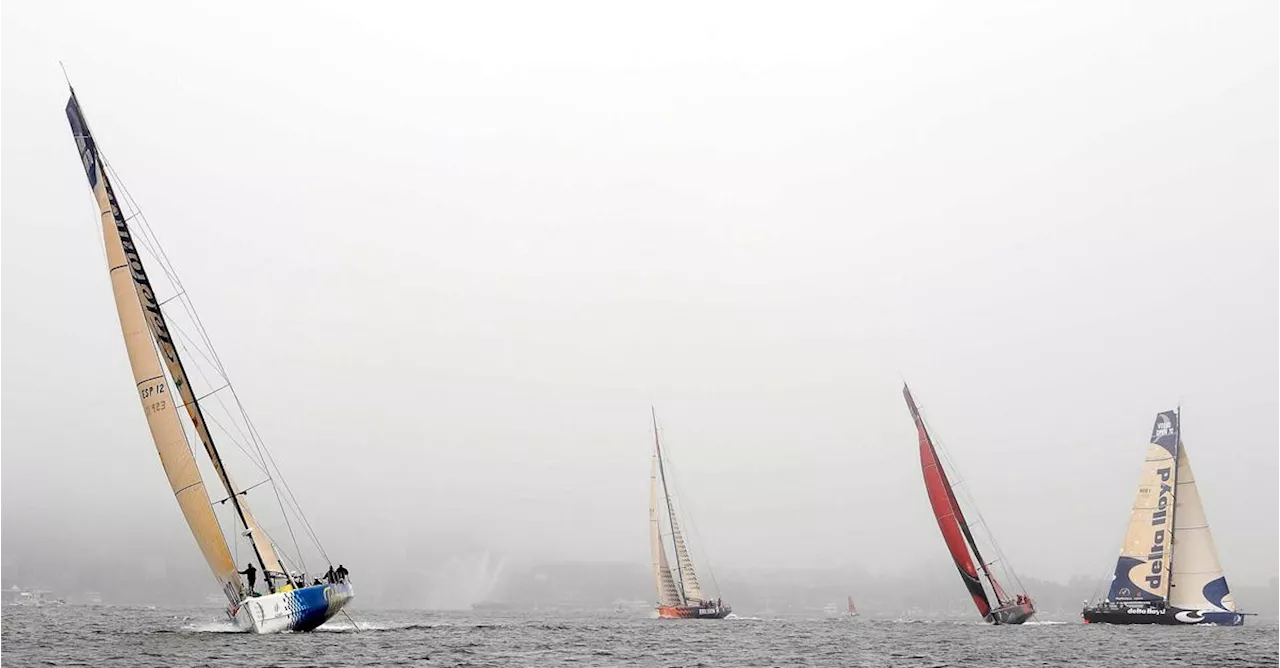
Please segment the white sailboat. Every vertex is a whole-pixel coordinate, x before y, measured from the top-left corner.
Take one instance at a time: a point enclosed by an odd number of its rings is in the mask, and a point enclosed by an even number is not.
[[[1153,429],[1128,528],[1106,598],[1081,611],[1086,623],[1138,624],[1212,624],[1228,626],[1243,625],[1244,614],[1239,612],[1229,589],[1213,540],[1198,488],[1181,435],[1179,410],[1158,413]]]
[[[306,586],[305,576],[286,569],[285,563],[300,564],[300,560],[285,560],[251,511],[245,496],[248,490],[234,484],[215,443],[201,405],[201,397],[196,397],[162,305],[148,276],[128,221],[122,212],[104,162],[73,90],[65,110],[100,214],[110,278],[130,364],[150,432],[172,490],[183,515],[226,600],[228,615],[245,629],[259,633],[314,629],[339,611],[354,596],[351,584],[340,582]],[[217,503],[231,503],[240,537],[248,543],[268,593],[260,595],[242,583],[227,541],[221,529],[180,414],[184,412],[227,496]]]

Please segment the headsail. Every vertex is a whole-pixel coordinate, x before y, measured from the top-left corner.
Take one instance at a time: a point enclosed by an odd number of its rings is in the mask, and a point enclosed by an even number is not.
[[[650,516],[650,541],[655,581],[659,597],[659,605],[666,606],[680,605],[681,601],[679,592],[676,586],[662,542],[658,504],[658,476],[659,462],[655,453],[651,475],[650,504],[649,512]]]
[[[683,593],[686,602],[699,602],[703,600],[699,582],[683,536],[679,528],[674,509],[671,509],[670,517],[672,534]]]
[[[903,394],[918,431],[920,459],[926,488],[934,515],[949,551],[966,587],[979,611],[985,619],[991,612],[991,605],[969,551],[974,541],[953,494],[950,483],[941,465],[936,451],[908,387],[904,383]],[[988,573],[989,581],[995,582]],[[997,590],[998,600],[1001,593]]]
[[[152,436],[165,471],[180,507],[201,551],[231,604],[240,602],[240,581],[185,434],[178,413],[178,402],[187,399],[174,399],[152,339],[159,307],[144,313],[143,304],[155,305],[155,296],[146,277],[87,124],[73,92],[65,110],[88,178],[100,212],[111,282],[132,371]]]
[[[1165,411],[1157,415],[1142,471],[1128,527],[1107,598],[1114,602],[1165,601],[1169,595],[1169,562],[1175,506],[1175,495],[1178,490],[1177,465],[1180,444],[1179,417],[1177,411]]]
[[[1169,599],[1169,605],[1186,610],[1236,612],[1236,607],[1218,557],[1185,446],[1179,441],[1173,525],[1174,536]]]

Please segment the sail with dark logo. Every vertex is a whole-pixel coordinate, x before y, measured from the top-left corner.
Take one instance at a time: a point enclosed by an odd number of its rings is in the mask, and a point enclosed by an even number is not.
[[[1009,597],[991,570],[991,563],[984,561],[969,524],[955,495],[955,491],[940,460],[938,451],[930,435],[909,388],[904,384],[903,395],[917,428],[921,465],[926,489],[935,518],[949,552],[970,596],[983,619],[993,624],[1022,624],[1036,612],[1032,600],[1022,592]],[[1002,560],[1007,570],[1007,560]],[[992,590],[988,596],[987,586]]]
[[[240,405],[219,361],[213,365],[221,385],[199,396],[179,346],[216,360],[216,353],[198,348],[195,339],[209,341],[183,289],[163,300],[145,267],[141,247],[158,245],[153,235],[136,236],[133,224],[145,220],[134,207],[128,217],[120,206],[130,198],[119,199],[101,151],[92,134],[73,89],[65,109],[74,140],[99,211],[112,290],[134,380],[153,442],[179,508],[228,605],[227,615],[244,629],[262,633],[290,630],[310,631],[339,612],[354,594],[350,582],[336,581],[308,585],[300,549],[287,560],[248,507],[248,490],[268,483],[274,488],[281,475],[245,416],[241,437],[247,436],[259,453],[254,462],[267,478],[246,488],[235,484],[210,429],[204,400],[224,390],[232,395],[232,405]],[[211,500],[194,450],[188,442],[186,425],[190,425],[226,498]],[[176,298],[195,322],[194,332],[185,332],[170,321],[164,305]],[[283,520],[293,535],[286,506],[304,523],[291,492],[275,489]],[[232,510],[236,532],[230,544],[215,513],[215,505]],[[231,557],[231,546],[243,543],[254,562],[239,572]],[[157,264],[176,288],[176,274],[166,260]],[[256,574],[261,572],[265,594],[257,593]],[[216,403],[226,411],[226,403],[218,398]],[[186,345],[176,337],[187,336]]]
[[[1086,606],[1082,613],[1085,622],[1127,624],[1196,624],[1241,625],[1245,615],[1239,612],[1227,586],[1183,440],[1179,409],[1158,413],[1149,442],[1124,541],[1105,598]]]

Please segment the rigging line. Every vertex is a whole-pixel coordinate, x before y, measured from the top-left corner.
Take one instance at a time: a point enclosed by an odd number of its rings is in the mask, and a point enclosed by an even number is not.
[[[328,555],[306,516],[302,511],[287,481],[283,476],[269,449],[263,448],[271,465],[275,468],[277,474],[276,478],[284,488],[291,502],[291,506],[302,523],[308,535],[327,563],[330,559]],[[246,424],[251,433],[256,434],[257,428],[245,413]],[[279,486],[273,485],[273,489],[282,508],[284,504],[280,496]],[[292,535],[292,525],[287,520],[286,514],[286,523]],[[233,396],[239,404],[238,396],[233,391]],[[296,545],[296,536],[294,540]]]
[[[236,495],[247,495],[247,492],[263,484],[269,483],[272,479],[268,478],[236,492]],[[227,496],[220,500],[213,502],[214,503],[222,504],[231,499],[233,496]]]
[[[979,508],[965,485],[952,481],[949,488],[958,505],[962,498],[969,510],[965,523],[968,528],[961,527],[972,535],[972,529],[975,525],[969,520],[969,516],[976,517],[990,546],[995,550],[996,556],[1003,560],[1003,554]],[[939,466],[947,465],[958,476],[958,472],[949,451],[937,437],[937,433],[921,411],[920,418],[929,434],[934,451],[940,455]],[[1003,603],[999,595],[1002,591],[990,570],[983,566],[983,571],[991,585],[997,601]],[[1020,581],[1005,560],[1005,575],[1008,581],[1022,588]],[[977,555],[976,539],[970,538],[970,549]],[[979,565],[986,563],[979,559]]]
[[[141,208],[133,197],[127,186],[105,157],[100,156],[104,168],[109,170],[117,183],[124,198],[126,204],[141,223],[139,227],[144,229],[154,242],[156,248],[151,252],[157,259],[161,269],[183,296],[180,301],[191,318],[197,330],[208,349],[209,355],[213,357],[210,361],[216,368],[223,379],[230,385],[230,379],[202,322],[177,272],[154,231]],[[313,541],[327,560],[328,557],[304,514],[298,505],[297,501],[269,450],[261,440],[260,435],[252,424],[233,386],[232,393],[241,414],[255,438],[246,440],[253,441],[261,460],[261,451],[265,451],[276,471],[276,476],[286,488],[287,492],[293,503],[293,510],[304,523]],[[276,489],[277,501],[284,511],[284,503]]]
[[[1003,563],[1002,567],[1006,574],[1020,589],[1025,590],[1020,579],[1008,560],[990,528],[990,527],[962,477],[959,481],[952,481],[952,490],[957,489],[971,511],[978,521],[977,525],[983,529],[982,533],[995,551],[997,556]],[[922,414],[921,419],[926,422],[926,426],[929,430],[936,450],[940,452],[946,463],[953,472],[958,472],[955,460],[946,446],[937,438],[936,434]]]
[[[139,223],[137,227],[141,233],[138,238],[141,243],[155,258],[162,271],[177,290],[180,300],[213,358],[211,362],[225,381],[230,385],[230,380],[206,330],[187,293],[177,272],[141,208],[128,190],[127,186],[104,156],[100,156],[104,169],[109,170],[117,183],[123,196],[123,202],[130,212],[129,220],[136,219]],[[284,505],[277,489],[276,497],[292,536],[293,532]],[[260,440],[253,443],[259,452],[258,459],[263,461],[262,454],[263,445]],[[235,442],[229,431],[215,420],[211,420],[216,424]],[[247,422],[248,417],[237,397],[237,404]],[[240,443],[235,443],[252,461],[253,458]],[[264,463],[258,467],[271,476]],[[230,412],[225,406],[219,396],[219,402],[230,416]],[[278,466],[276,466],[276,475],[282,477]],[[207,384],[208,380],[201,369],[201,374]],[[301,509],[294,509],[301,517]],[[313,541],[318,544],[318,539],[313,535]],[[199,346],[192,344],[198,352]],[[295,535],[294,540],[296,548],[297,543]]]
[[[257,466],[262,473],[270,477],[269,471],[255,460],[252,453],[249,452],[221,422],[220,423],[211,411],[203,416],[206,422],[218,427],[237,448],[246,455],[250,462]],[[198,365],[192,365],[203,381],[207,384],[208,380],[203,371]],[[187,351],[186,346],[179,341],[174,341],[183,351]]]

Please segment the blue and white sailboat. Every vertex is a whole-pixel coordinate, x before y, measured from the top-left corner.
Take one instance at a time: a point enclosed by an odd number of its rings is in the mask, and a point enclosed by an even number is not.
[[[157,452],[183,515],[228,604],[227,615],[244,629],[259,633],[312,630],[335,615],[354,597],[351,583],[331,581],[308,586],[300,549],[296,559],[285,558],[251,512],[246,496],[249,489],[234,485],[214,439],[201,401],[214,393],[231,387],[229,382],[201,397],[197,397],[174,336],[184,333],[172,326],[145,268],[138,248],[146,239],[135,237],[107,174],[108,170],[72,89],[66,111],[80,156],[99,210],[111,283],[135,383]],[[233,509],[237,534],[235,546],[245,542],[253,553],[254,573],[261,572],[266,591],[260,595],[242,582],[212,504]],[[184,413],[227,497],[211,501],[181,415]],[[279,481],[279,470],[267,456],[256,461],[271,485]],[[287,488],[276,492],[283,514],[288,504],[300,518],[301,514]],[[262,446],[251,423],[247,428],[256,448]],[[208,341],[197,317],[193,320],[203,341]],[[223,382],[226,378],[219,361],[215,366]],[[172,273],[166,262],[160,262],[167,275]],[[182,290],[183,306],[191,308]]]

